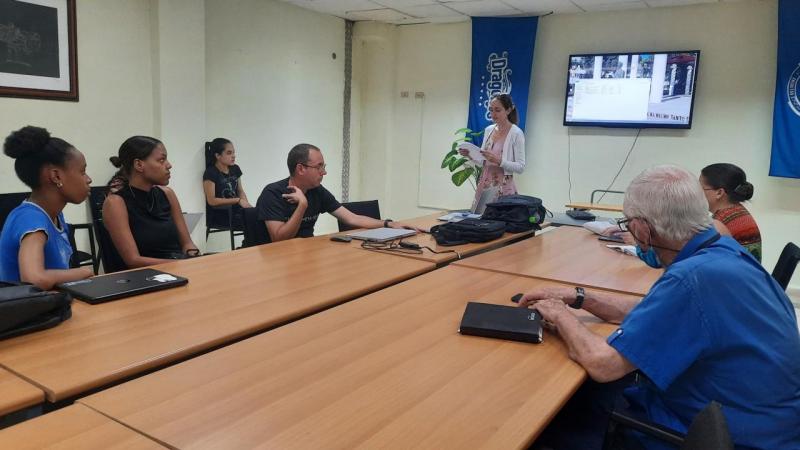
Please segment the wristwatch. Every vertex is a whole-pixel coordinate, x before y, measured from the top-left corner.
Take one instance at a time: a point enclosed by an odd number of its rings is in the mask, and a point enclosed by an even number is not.
[[[569,304],[570,307],[576,309],[581,309],[584,301],[585,299],[585,292],[583,288],[581,287],[577,287],[575,288],[576,292],[576,299],[574,303]]]
[[[383,227],[386,228],[390,227],[389,226],[389,223],[392,222],[392,219],[385,219],[383,223]]]

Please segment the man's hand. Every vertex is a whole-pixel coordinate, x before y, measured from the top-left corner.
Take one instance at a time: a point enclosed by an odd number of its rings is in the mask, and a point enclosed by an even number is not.
[[[537,303],[546,299],[554,299],[566,304],[572,304],[575,300],[575,289],[566,287],[553,287],[551,288],[537,288],[525,294],[519,301],[519,307],[524,307],[526,308],[532,306],[538,309]]]
[[[399,222],[390,221],[388,225],[390,227],[388,228],[401,229],[406,229],[413,230],[417,232],[425,232],[425,231],[417,227]]]
[[[547,298],[536,301],[535,308],[541,315],[544,321],[543,325],[550,329],[557,329],[561,317],[565,314],[571,314],[567,309],[566,305],[562,300],[553,298]]]
[[[288,186],[289,193],[282,194],[282,197],[287,200],[290,204],[303,205],[307,205],[307,199],[305,195],[302,190],[294,186]]]

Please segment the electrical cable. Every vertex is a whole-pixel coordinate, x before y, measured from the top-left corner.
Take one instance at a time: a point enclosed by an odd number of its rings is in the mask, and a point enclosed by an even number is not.
[[[605,190],[606,191],[610,190],[627,163],[629,158],[632,153],[633,149],[634,149],[639,137],[642,130],[643,129],[639,128],[632,144],[621,166],[609,185]],[[597,203],[600,203],[607,192],[603,192],[599,199],[598,199]]]

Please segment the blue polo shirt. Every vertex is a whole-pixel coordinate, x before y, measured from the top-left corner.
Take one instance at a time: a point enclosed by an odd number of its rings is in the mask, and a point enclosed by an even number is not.
[[[630,312],[617,330],[606,341],[643,373],[639,383],[624,392],[633,409],[643,413],[652,421],[685,433],[694,416],[713,399],[721,404],[733,439],[737,447],[752,447],[776,449],[800,448],[800,340],[794,310],[786,294],[772,277],[742,246],[729,237],[717,238],[717,233],[712,227],[691,239],[641,302]],[[652,442],[643,442],[649,448],[655,448]]]
[[[44,263],[45,269],[68,269],[70,258],[73,251],[69,240],[68,227],[61,212],[58,216],[59,228],[52,221],[48,215],[40,206],[28,201],[24,201],[11,212],[7,218],[0,235],[0,280],[16,282],[20,282],[19,260],[18,256],[22,240],[27,234],[39,231],[43,231],[48,237],[44,247]]]

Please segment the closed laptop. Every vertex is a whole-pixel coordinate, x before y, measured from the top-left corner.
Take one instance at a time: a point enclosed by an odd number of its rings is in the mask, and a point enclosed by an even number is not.
[[[542,336],[541,316],[536,310],[516,307],[474,302],[469,302],[466,306],[459,330],[461,334],[533,343],[542,343]]]
[[[150,292],[182,286],[188,283],[188,279],[153,269],[140,269],[98,276],[82,280],[59,284],[57,288],[69,293],[74,297],[91,304],[96,304]]]

